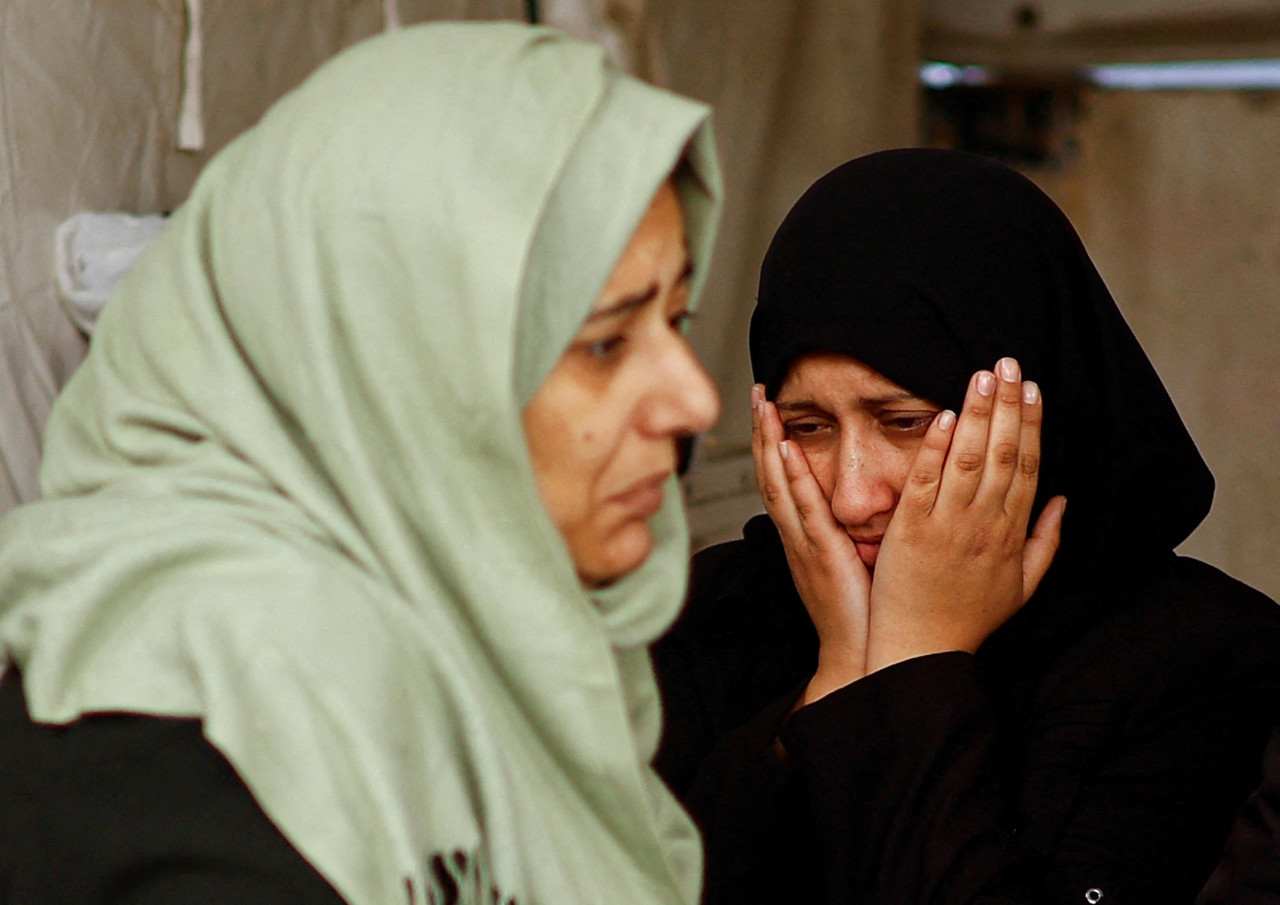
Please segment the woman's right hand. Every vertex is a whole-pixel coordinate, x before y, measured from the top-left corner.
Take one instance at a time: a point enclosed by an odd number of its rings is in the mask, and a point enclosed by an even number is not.
[[[776,406],[765,398],[763,386],[757,385],[752,390],[752,448],[758,486],[767,512],[780,533],[793,581],[819,636],[819,666],[797,706],[808,704],[862,677],[866,672],[871,577],[848,534],[837,521],[798,444],[785,441],[785,433]]]

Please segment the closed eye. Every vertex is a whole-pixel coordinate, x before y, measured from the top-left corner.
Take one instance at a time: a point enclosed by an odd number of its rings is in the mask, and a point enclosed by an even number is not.
[[[788,438],[794,438],[811,437],[831,428],[825,421],[805,420],[795,420],[783,424],[784,432]]]
[[[936,412],[928,412],[896,413],[886,413],[881,416],[881,423],[886,429],[898,433],[909,433],[922,432],[926,430],[936,416]]]

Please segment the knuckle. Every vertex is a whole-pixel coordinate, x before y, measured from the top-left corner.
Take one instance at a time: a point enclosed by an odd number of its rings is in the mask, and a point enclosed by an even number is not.
[[[1019,445],[1015,442],[1004,441],[996,443],[993,452],[994,461],[1001,469],[1011,469],[1020,464],[1021,458]]]
[[[765,503],[770,506],[775,506],[783,499],[783,495],[780,489],[771,485],[765,485],[762,489],[762,493]]]
[[[1017,465],[1018,473],[1024,477],[1029,478],[1035,478],[1038,474],[1040,462],[1040,458],[1037,454],[1024,452],[1017,456]]]
[[[965,406],[963,414],[966,419],[972,422],[981,423],[988,423],[991,419],[991,410],[989,402],[984,401],[977,403],[970,403]]]
[[[908,484],[918,489],[925,490],[935,487],[940,483],[940,476],[934,469],[924,468],[914,468],[910,473],[908,479]]]
[[[984,464],[983,457],[979,454],[971,452],[958,452],[953,455],[952,462],[957,470],[964,473],[971,474],[981,472]]]

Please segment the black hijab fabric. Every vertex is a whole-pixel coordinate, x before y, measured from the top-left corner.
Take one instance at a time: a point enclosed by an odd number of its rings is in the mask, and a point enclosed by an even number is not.
[[[1210,509],[1214,482],[1156,373],[1122,316],[1069,221],[1051,200],[1022,175],[973,154],[929,149],[884,151],[851,161],[820,178],[797,202],[775,235],[762,266],[758,303],[751,322],[750,349],[754,374],[773,398],[792,361],[809,352],[829,350],[856,358],[914,393],[959,412],[971,374],[1011,355],[1043,390],[1045,418],[1037,509],[1053,494],[1069,498],[1061,549],[1043,587],[1079,587],[1104,573],[1113,576],[1136,559],[1170,550],[1187,537]]]

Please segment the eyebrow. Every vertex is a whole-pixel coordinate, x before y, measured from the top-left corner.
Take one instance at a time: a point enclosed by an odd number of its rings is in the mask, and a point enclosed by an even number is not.
[[[877,407],[899,402],[912,402],[931,407],[932,403],[906,390],[874,397],[859,397],[859,404],[868,406]],[[779,402],[775,404],[779,411],[790,412],[825,411],[825,407],[810,399],[801,399],[793,401]]]
[[[591,323],[601,320],[629,314],[649,303],[657,296],[659,288],[657,283],[653,283],[643,290],[634,294],[626,296],[605,308],[595,311],[588,315],[584,322]],[[685,265],[675,282],[674,286],[679,286],[687,282],[693,274],[693,267],[691,261],[686,260]]]

